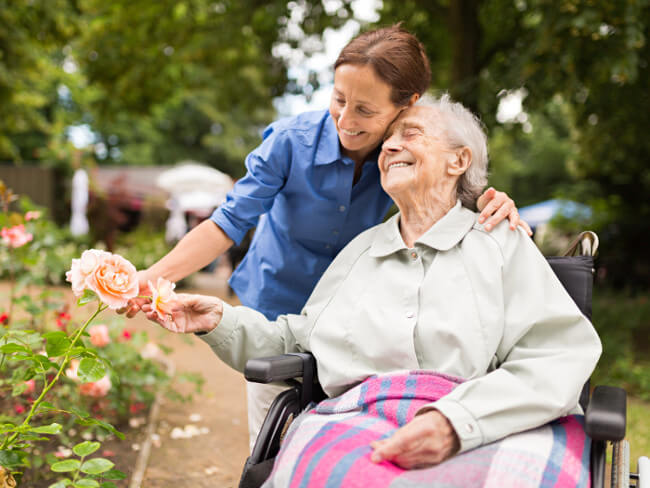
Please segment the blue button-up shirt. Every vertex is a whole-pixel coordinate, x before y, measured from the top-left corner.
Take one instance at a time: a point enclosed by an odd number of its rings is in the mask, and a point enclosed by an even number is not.
[[[230,279],[230,284],[242,303],[261,312],[271,320],[281,314],[299,313],[317,282],[336,254],[353,238],[364,230],[381,222],[393,202],[381,187],[376,152],[364,163],[359,181],[353,187],[354,161],[342,154],[334,123],[327,110],[305,113],[273,123],[263,132],[263,143],[246,158],[247,175],[237,182],[225,201],[210,217],[236,244],[241,241],[249,228],[257,226],[249,251]]]

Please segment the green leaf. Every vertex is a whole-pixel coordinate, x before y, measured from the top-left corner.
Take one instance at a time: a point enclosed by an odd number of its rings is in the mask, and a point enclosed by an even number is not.
[[[56,482],[56,483],[49,485],[49,487],[47,488],[64,488],[68,486],[72,483],[71,480],[70,480],[66,478]]]
[[[55,472],[70,472],[78,470],[81,464],[79,460],[73,459],[70,459],[58,462],[51,465],[51,470]]]
[[[45,401],[44,401],[40,403],[38,407],[39,410],[43,409],[44,410],[57,410],[57,406],[56,408],[52,403]]]
[[[88,289],[84,289],[84,294],[79,298],[77,302],[78,306],[82,306],[93,301],[94,300],[98,298],[96,294],[92,291]]]
[[[98,482],[96,480],[92,479],[82,479],[77,481],[72,485],[76,488],[84,488],[88,487],[93,488],[97,488],[100,486]]]
[[[126,476],[127,477],[125,473],[119,470],[115,469],[112,469],[102,474],[102,478],[110,480],[119,480],[126,479]]]
[[[22,352],[30,354],[32,352],[28,347],[24,346],[14,343],[8,343],[0,346],[0,353],[7,354],[18,352]]]
[[[30,432],[33,432],[45,434],[57,434],[61,432],[62,426],[57,423],[53,423],[45,426],[34,427],[29,429]]]
[[[98,360],[91,358],[84,358],[80,361],[78,371],[78,375],[82,383],[90,382],[94,382],[99,380],[105,375],[106,371],[104,366],[102,362]]]
[[[6,468],[11,468],[19,466],[24,465],[24,458],[27,454],[23,451],[11,450],[0,450],[0,465]]]
[[[46,348],[46,352],[49,357],[55,357],[63,355],[71,345],[71,341],[63,331],[55,331],[43,334],[43,336],[47,341]]]
[[[100,488],[117,488],[117,485],[112,482],[108,481],[101,483]]]
[[[85,441],[78,444],[73,447],[73,452],[78,456],[82,457],[87,456],[98,450],[102,445],[98,442]]]
[[[107,459],[103,458],[94,458],[83,463],[81,467],[81,471],[87,474],[95,475],[103,473],[111,469],[114,465],[114,463]]]

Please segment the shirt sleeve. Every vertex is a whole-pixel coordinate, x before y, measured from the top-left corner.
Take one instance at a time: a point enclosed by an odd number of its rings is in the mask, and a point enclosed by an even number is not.
[[[273,322],[269,321],[264,315],[250,308],[241,306],[234,307],[224,302],[223,307],[223,315],[217,327],[208,333],[197,336],[202,340],[207,343],[218,357],[234,369],[243,372],[248,359],[262,357],[273,356],[293,352],[302,352],[301,346],[297,344],[296,338],[292,329],[300,329],[307,321],[307,317],[303,315],[286,315],[280,316]]]
[[[485,375],[465,382],[441,399],[424,407],[437,409],[450,420],[461,442],[461,452],[502,438],[514,433],[537,427],[570,413],[576,408],[582,387],[594,369],[601,352],[600,340],[588,319],[581,313],[535,245],[521,230],[505,239],[501,248],[503,256],[502,279],[505,320],[503,334],[496,353],[498,367]]]
[[[227,194],[226,201],[213,212],[211,220],[221,228],[238,245],[251,227],[255,226],[260,215],[269,211],[277,194],[284,187],[291,166],[292,148],[290,137],[288,131],[281,129],[277,130],[273,124],[265,130],[263,143],[250,153],[245,160],[247,171],[246,175],[236,182],[232,190]]]

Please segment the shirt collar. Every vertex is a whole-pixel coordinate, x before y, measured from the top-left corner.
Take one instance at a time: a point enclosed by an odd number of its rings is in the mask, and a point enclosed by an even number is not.
[[[333,163],[337,161],[342,161],[347,164],[353,164],[352,160],[341,153],[341,148],[338,135],[334,121],[329,112],[323,122],[323,127],[319,138],[314,161],[314,165],[325,165]],[[379,155],[379,150],[374,150],[368,157],[367,162],[372,162],[376,163]]]
[[[476,214],[472,211],[463,207],[458,199],[456,205],[415,242],[440,251],[446,251],[458,244],[471,229],[475,223]],[[403,249],[408,249],[404,243],[399,230],[399,219],[399,212],[384,223],[380,225],[370,248],[370,257],[384,257]]]

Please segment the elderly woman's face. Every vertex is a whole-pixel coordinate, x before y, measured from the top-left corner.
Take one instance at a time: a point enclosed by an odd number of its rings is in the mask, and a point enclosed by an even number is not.
[[[381,175],[381,184],[385,191],[392,196],[405,192],[425,191],[436,186],[442,181],[450,178],[447,172],[447,162],[455,158],[455,152],[449,149],[448,145],[437,129],[432,110],[424,106],[413,106],[403,112],[397,120],[389,127],[384,140],[378,162]]]

